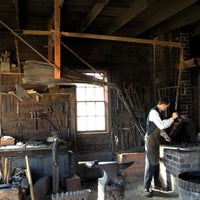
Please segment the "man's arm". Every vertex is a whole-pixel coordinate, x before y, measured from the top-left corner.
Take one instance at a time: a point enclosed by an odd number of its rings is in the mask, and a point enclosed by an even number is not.
[[[153,123],[161,130],[165,129],[171,126],[171,125],[174,121],[174,120],[173,116],[168,119],[162,120],[161,119],[159,113],[155,110],[151,110],[151,112],[149,114],[149,121],[155,122]]]
[[[167,142],[171,142],[171,139],[168,135],[163,129],[162,131],[161,129],[160,134]]]

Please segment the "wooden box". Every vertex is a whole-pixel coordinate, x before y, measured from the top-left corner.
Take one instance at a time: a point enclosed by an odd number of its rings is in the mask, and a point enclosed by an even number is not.
[[[21,198],[20,199],[20,194],[19,189],[0,189],[0,200],[20,200]]]
[[[10,72],[10,62],[3,62],[2,60],[0,67],[0,71],[3,72]]]
[[[15,139],[14,138],[10,139],[2,139],[1,137],[0,144],[1,146],[10,145],[14,145],[15,143]]]

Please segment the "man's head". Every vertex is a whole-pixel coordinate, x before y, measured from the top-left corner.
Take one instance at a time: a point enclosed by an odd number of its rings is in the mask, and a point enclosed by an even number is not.
[[[168,106],[169,108],[170,102],[167,98],[161,98],[158,102],[157,107],[158,107],[160,111],[164,111],[167,110]]]

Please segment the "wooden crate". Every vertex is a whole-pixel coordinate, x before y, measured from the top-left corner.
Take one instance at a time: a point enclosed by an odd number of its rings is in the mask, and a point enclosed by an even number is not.
[[[21,199],[19,189],[0,189],[0,200],[19,200]]]
[[[3,72],[10,72],[10,62],[3,62],[2,60],[0,67],[0,71]]]
[[[8,145],[14,145],[15,143],[15,139],[2,139],[1,137],[0,144],[1,146]]]

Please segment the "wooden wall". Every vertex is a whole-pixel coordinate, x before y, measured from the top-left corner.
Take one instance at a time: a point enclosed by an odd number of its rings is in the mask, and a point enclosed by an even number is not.
[[[60,138],[67,139],[68,135],[67,134],[69,131],[73,134],[75,134],[75,87],[56,89],[52,92],[40,92],[44,86],[37,90],[38,86],[29,86],[21,84],[26,90],[32,92],[26,97],[20,97],[18,91],[15,87],[16,84],[20,85],[20,79],[18,74],[7,74],[1,73],[1,90],[2,88],[1,97],[1,135],[9,135],[14,137],[19,140],[46,140],[48,136],[52,136],[52,133],[56,131],[59,133]]]

